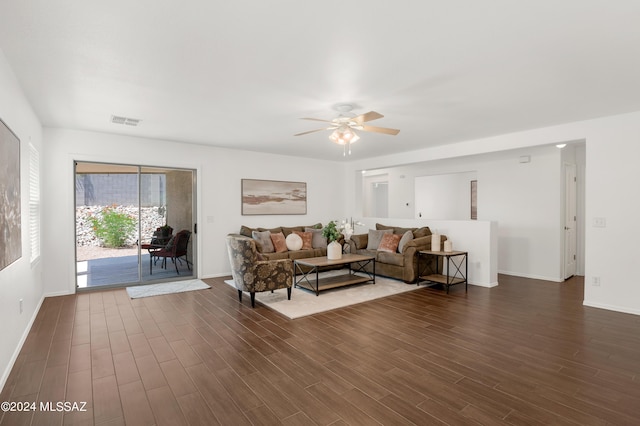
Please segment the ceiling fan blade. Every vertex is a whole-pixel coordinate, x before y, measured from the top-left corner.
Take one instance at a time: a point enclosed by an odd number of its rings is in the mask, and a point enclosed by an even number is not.
[[[362,114],[352,119],[355,121],[360,124],[366,122],[385,117],[383,115],[374,111],[371,111],[364,114]]]
[[[334,127],[327,127],[329,128],[324,128],[312,130],[295,134],[294,135],[294,136],[298,136],[307,134],[321,131],[334,129]]]
[[[333,121],[329,120],[314,118],[301,118],[299,119],[308,120],[324,122],[333,123]]]
[[[400,131],[399,129],[385,128],[381,127],[369,126],[364,125],[361,130],[365,131],[381,133],[392,135],[397,135]]]

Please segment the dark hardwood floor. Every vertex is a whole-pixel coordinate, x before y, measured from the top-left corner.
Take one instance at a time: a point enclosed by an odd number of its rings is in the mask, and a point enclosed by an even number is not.
[[[427,288],[292,321],[258,304],[253,310],[247,298],[239,305],[236,291],[218,279],[209,279],[210,290],[131,300],[123,289],[87,293],[46,299],[0,397],[0,401],[87,403],[87,411],[55,412],[7,412],[2,415],[1,425],[93,424],[98,425],[240,425],[244,424],[325,425],[477,424],[640,425],[640,317],[583,307],[583,280],[578,277],[561,284],[500,275],[500,286],[492,289],[470,286],[467,294],[462,287],[453,287],[447,296],[443,290]]]

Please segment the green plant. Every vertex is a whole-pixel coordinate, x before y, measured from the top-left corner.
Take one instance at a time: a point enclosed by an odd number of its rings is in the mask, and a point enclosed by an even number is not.
[[[136,227],[136,220],[132,217],[126,214],[115,211],[113,207],[107,207],[102,210],[99,216],[93,216],[89,217],[90,222],[97,237],[102,240],[104,247],[115,248],[124,247],[128,236],[134,232]]]
[[[327,238],[328,242],[331,242],[336,241],[340,238],[341,234],[337,228],[336,222],[335,221],[331,221],[323,228],[322,233],[323,237]]]

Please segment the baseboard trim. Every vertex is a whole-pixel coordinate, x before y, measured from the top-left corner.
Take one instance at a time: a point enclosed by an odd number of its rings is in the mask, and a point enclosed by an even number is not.
[[[519,277],[532,279],[548,281],[557,282],[564,282],[565,280],[564,279],[560,279],[557,277],[550,277],[532,274],[526,274],[509,271],[498,270],[498,274],[500,274]]]
[[[469,282],[469,285],[480,286],[480,287],[491,288],[495,287],[499,285],[500,284],[496,281],[497,282],[485,283]]]
[[[65,291],[60,291],[58,292],[46,293],[44,296],[44,298],[49,297],[53,297],[62,296],[71,295],[75,294],[75,292]]]
[[[229,270],[229,272],[215,274],[203,275],[201,279],[214,278],[227,277],[232,275],[232,274]]]
[[[625,307],[594,302],[583,300],[583,306],[601,309],[622,313],[637,315],[640,315],[640,310],[636,309],[632,309]]]
[[[13,368],[21,350],[29,334],[46,296],[43,295],[40,300],[18,344],[7,366],[0,379],[0,392],[4,390],[5,385],[9,375]]]

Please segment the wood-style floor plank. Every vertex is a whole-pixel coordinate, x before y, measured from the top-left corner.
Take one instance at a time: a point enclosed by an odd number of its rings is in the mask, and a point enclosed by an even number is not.
[[[207,280],[212,289],[132,300],[122,288],[45,299],[0,396],[3,401],[64,402],[86,403],[86,411],[50,412],[42,411],[0,413],[0,425],[157,425],[166,424],[205,425],[355,425],[362,424],[473,425],[477,424],[640,425],[640,317],[582,306],[583,278],[575,277],[562,284],[500,275],[500,286],[490,289],[470,286],[468,292],[454,286],[448,295],[442,289],[421,287],[411,292],[293,320],[258,304],[255,309],[237,300],[237,292],[219,278]]]

